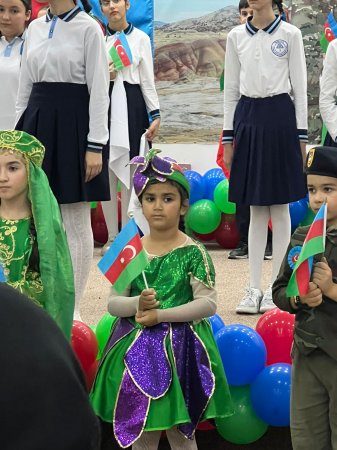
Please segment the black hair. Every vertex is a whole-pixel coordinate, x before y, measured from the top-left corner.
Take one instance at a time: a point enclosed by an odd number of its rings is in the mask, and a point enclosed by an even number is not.
[[[179,193],[181,202],[181,206],[189,200],[189,195],[185,188],[179,183],[173,180],[167,179],[166,181],[173,186],[176,187]],[[142,193],[139,198],[140,203],[142,204],[142,198],[146,191],[149,187],[156,184],[161,183],[161,182],[155,179],[151,179],[146,186],[146,187]],[[184,216],[181,215],[178,227],[180,231],[185,232],[185,223]]]
[[[273,0],[273,4],[277,6],[278,9],[280,14],[282,14],[284,12],[283,7],[283,1],[281,0]]]
[[[25,7],[26,12],[31,11],[32,9],[32,4],[31,0],[21,0],[21,1]]]
[[[245,8],[249,8],[249,5],[248,0],[240,0],[238,10],[239,8],[239,13],[241,13],[241,10]]]
[[[28,265],[28,267],[31,271],[35,272],[40,273],[40,260],[38,247],[37,236],[35,225],[33,217],[32,217],[30,221],[30,226],[29,231],[30,233],[30,237],[32,241],[32,249]]]
[[[81,0],[81,2],[83,6],[84,11],[88,14],[91,12],[92,8],[91,4],[90,4],[89,0]],[[76,0],[73,0],[74,4],[77,5],[77,4]]]

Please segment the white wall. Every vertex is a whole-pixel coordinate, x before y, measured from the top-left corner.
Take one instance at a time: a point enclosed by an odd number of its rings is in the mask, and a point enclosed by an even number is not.
[[[216,163],[216,159],[218,148],[218,144],[158,144],[154,143],[152,147],[162,150],[162,154],[159,156],[169,156],[176,160],[179,164],[191,164],[191,169],[200,173],[200,174],[204,174],[207,170],[218,167]]]

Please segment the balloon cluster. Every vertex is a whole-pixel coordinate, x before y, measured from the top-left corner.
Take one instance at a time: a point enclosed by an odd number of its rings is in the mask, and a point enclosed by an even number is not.
[[[276,308],[262,315],[255,329],[239,324],[225,326],[221,318],[217,315],[210,318],[212,329],[219,351],[230,389],[234,410],[234,415],[227,418],[216,418],[217,430],[223,438],[232,443],[242,445],[254,442],[263,436],[267,430],[269,425],[276,426],[288,426],[290,421],[291,358],[290,353],[294,324],[294,316]]]
[[[185,172],[185,176],[189,181],[191,187],[190,198],[190,207],[185,221],[187,228],[199,239],[203,241],[214,240],[220,245],[225,248],[235,248],[239,240],[239,235],[235,220],[236,205],[228,200],[229,181],[225,177],[221,169],[215,168],[207,171],[203,176],[197,172],[190,170]]]

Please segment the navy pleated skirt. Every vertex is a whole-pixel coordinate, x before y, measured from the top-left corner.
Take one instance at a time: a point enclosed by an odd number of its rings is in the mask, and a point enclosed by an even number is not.
[[[234,151],[229,190],[229,200],[242,205],[254,205],[265,206],[289,203],[303,198],[306,194],[305,178],[303,174],[303,164],[297,128],[294,104],[288,94],[281,94],[272,97],[262,98],[251,98],[243,96],[239,99],[234,118]]]
[[[17,128],[35,136],[43,143],[46,149],[43,167],[48,177],[52,191],[60,204],[65,204],[86,201],[102,201],[110,199],[108,172],[108,159],[109,155],[108,146],[103,148],[103,165],[102,172],[91,181],[86,184],[85,180],[85,155],[87,148],[87,137],[89,130],[89,95],[87,86],[82,84],[40,82],[42,83],[34,83],[27,107],[16,127]]]
[[[140,85],[136,84],[131,84],[124,81],[124,85],[126,94],[128,111],[128,125],[130,149],[130,159],[139,155],[139,150],[141,137],[149,126],[149,118]],[[110,97],[114,84],[112,81],[110,84]],[[110,121],[110,109],[109,111],[109,123]]]

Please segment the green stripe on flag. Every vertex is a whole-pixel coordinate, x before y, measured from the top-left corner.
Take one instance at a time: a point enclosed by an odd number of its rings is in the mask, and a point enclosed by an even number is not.
[[[124,67],[124,65],[115,47],[113,46],[112,46],[109,51],[109,54],[111,58],[114,65],[115,70],[117,70],[118,71],[123,69]]]
[[[294,271],[297,269],[299,265],[310,257],[320,253],[324,253],[325,242],[324,241],[323,236],[318,236],[316,237],[311,239],[303,245],[301,252],[296,263],[294,267]]]
[[[116,281],[113,286],[118,293],[122,293],[139,274],[144,270],[148,263],[148,258],[146,253],[144,249],[137,255],[136,255],[124,269]]]

